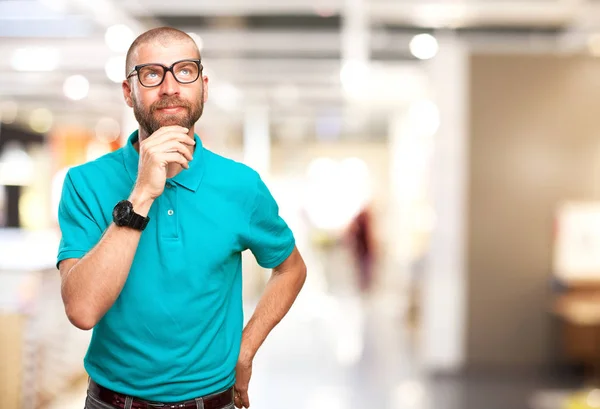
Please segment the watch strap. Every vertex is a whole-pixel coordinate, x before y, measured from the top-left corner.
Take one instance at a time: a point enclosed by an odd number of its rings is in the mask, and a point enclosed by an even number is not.
[[[145,229],[150,219],[149,217],[145,217],[138,214],[132,211],[131,215],[127,224],[127,226],[141,231]]]

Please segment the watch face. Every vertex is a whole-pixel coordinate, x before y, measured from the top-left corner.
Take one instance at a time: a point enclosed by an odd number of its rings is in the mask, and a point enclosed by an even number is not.
[[[114,207],[113,212],[113,219],[117,225],[121,225],[122,223],[126,223],[130,216],[132,208],[132,204],[127,201],[121,201]]]

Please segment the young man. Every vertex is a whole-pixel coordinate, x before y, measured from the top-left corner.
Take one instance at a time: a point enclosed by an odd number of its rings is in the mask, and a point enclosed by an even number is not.
[[[296,247],[293,234],[278,213],[278,206],[258,174],[247,166],[224,158],[204,149],[193,128],[202,113],[208,94],[208,78],[202,75],[201,56],[195,43],[186,33],[164,27],[151,30],[139,36],[128,51],[123,92],[126,103],[133,108],[140,129],[132,134],[124,147],[89,163],[72,168],[66,176],[59,211],[59,220],[62,236],[57,263],[62,279],[62,295],[67,316],[76,327],[86,330],[94,329],[84,364],[90,378],[86,408],[181,408],[212,409],[249,407],[248,388],[254,356],[269,333],[287,313],[302,287],[306,276],[306,267]],[[241,253],[249,248],[261,266],[273,269],[273,274],[251,319],[243,329]]]

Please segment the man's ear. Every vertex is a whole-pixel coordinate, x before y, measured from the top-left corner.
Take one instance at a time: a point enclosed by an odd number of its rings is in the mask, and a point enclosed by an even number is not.
[[[202,78],[203,82],[203,103],[206,103],[208,99],[208,78],[207,76],[203,76]]]
[[[133,107],[133,103],[131,94],[132,92],[131,87],[128,80],[124,80],[122,83],[122,88],[124,99],[126,103],[129,107]]]

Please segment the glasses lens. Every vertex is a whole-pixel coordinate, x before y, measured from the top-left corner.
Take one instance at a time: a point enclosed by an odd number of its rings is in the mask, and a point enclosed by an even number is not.
[[[177,80],[183,83],[187,83],[194,82],[199,76],[199,68],[197,63],[192,61],[183,61],[178,63],[173,67],[173,71],[175,76]]]
[[[155,86],[159,84],[162,80],[164,73],[163,68],[159,65],[151,65],[142,67],[139,71],[139,79],[143,86]]]

